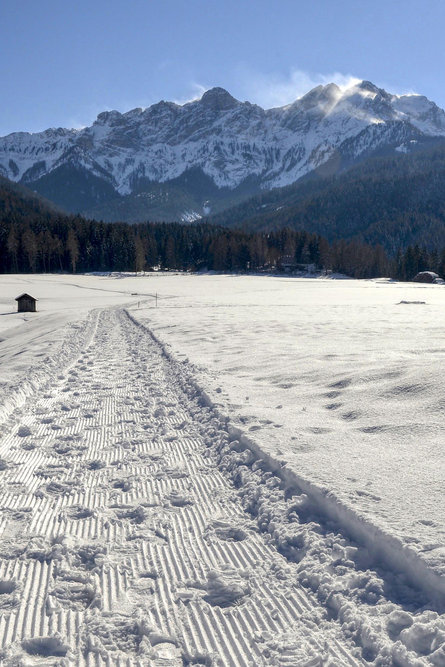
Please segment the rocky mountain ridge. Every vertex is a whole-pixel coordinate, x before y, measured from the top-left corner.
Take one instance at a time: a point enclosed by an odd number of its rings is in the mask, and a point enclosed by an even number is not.
[[[0,139],[0,174],[14,181],[23,183],[71,212],[81,212],[110,220],[179,219],[189,221],[222,209],[257,192],[287,185],[313,172],[335,173],[376,153],[409,152],[418,145],[445,136],[445,112],[425,97],[417,95],[393,95],[366,80],[343,90],[334,84],[318,86],[290,105],[266,110],[254,104],[238,101],[222,88],[214,88],[204,93],[201,99],[182,105],[162,101],[145,109],[139,108],[127,112],[107,111],[100,114],[91,126],[78,130],[57,128],[34,134],[14,133]]]

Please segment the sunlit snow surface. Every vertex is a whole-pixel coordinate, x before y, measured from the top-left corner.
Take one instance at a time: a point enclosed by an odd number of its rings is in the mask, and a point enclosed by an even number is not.
[[[0,361],[1,368],[0,383],[0,398],[1,388],[4,384],[27,374],[30,366],[36,365],[45,353],[52,352],[54,347],[62,344],[64,337],[63,326],[69,323],[74,324],[85,319],[90,309],[128,303],[130,298],[130,287],[118,279],[78,276],[25,275],[21,276],[1,275],[0,280]],[[16,297],[26,292],[38,299],[36,313],[17,313]]]
[[[70,276],[0,276],[0,359],[3,383],[20,377],[39,364],[39,357],[62,338],[60,326],[84,318],[89,309],[126,304],[136,318],[146,323],[177,358],[191,362],[199,384],[228,417],[270,454],[302,477],[333,493],[340,501],[417,551],[434,569],[445,571],[445,542],[443,481],[445,470],[444,416],[445,405],[444,344],[445,291],[444,287],[373,281],[152,274],[144,277]],[[25,291],[39,298],[37,314],[16,314],[14,297]]]
[[[157,310],[152,308],[139,312],[160,339],[169,343],[176,354],[184,353],[200,370],[199,383],[210,388],[212,399],[270,453],[285,462],[301,476],[333,491],[338,498],[421,553],[424,559],[443,572],[445,568],[444,482],[445,468],[445,341],[444,337],[445,291],[442,287],[377,281],[319,280],[270,277],[189,277],[156,278],[156,288],[162,296]]]

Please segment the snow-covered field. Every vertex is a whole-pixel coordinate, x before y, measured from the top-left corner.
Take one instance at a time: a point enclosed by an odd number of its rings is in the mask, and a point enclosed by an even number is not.
[[[445,453],[442,448],[445,432],[445,335],[445,290],[439,286],[348,280],[296,280],[291,278],[201,277],[171,277],[158,309],[149,308],[135,312],[180,359],[183,354],[198,367],[199,380],[222,410],[263,448],[303,478],[334,492],[338,499],[418,551],[430,565],[445,569],[445,540],[443,482],[445,475]]]
[[[1,467],[0,644],[4,664],[54,664],[62,659],[74,664],[339,665],[445,665],[445,564],[443,415],[445,400],[443,322],[445,291],[443,287],[371,281],[153,274],[149,276],[0,276]],[[40,299],[38,314],[14,314],[14,297],[25,291]]]
[[[40,354],[46,353],[60,343],[64,335],[63,326],[67,324],[79,325],[93,308],[107,307],[131,302],[131,288],[128,282],[119,278],[76,276],[28,275],[12,276],[0,276],[0,339],[1,337],[0,360],[2,369],[1,380],[2,384],[16,376],[27,373],[30,365],[34,365]],[[23,293],[29,293],[39,299],[37,307],[39,311],[35,314],[17,313],[15,298]]]

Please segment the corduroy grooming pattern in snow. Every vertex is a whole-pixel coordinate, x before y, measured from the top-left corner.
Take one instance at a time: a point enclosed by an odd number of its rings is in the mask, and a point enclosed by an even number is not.
[[[419,667],[423,665],[445,666],[445,628],[443,580],[410,550],[370,521],[366,521],[338,502],[334,494],[318,489],[298,474],[294,467],[289,470],[285,461],[273,459],[251,436],[230,423],[196,382],[192,366],[187,363],[176,361],[164,347],[164,354],[172,361],[171,369],[187,394],[207,406],[208,418],[204,418],[203,409],[195,411],[195,418],[206,424],[213,422],[216,432],[203,425],[205,439],[220,470],[230,477],[236,488],[243,507],[286,559],[289,565],[294,564],[293,575],[303,588],[315,594],[328,619],[339,623],[345,637],[354,642],[357,652],[365,663],[378,666]],[[323,623],[324,635],[329,642],[329,623]],[[149,335],[154,336],[144,325],[140,325]]]
[[[218,468],[218,452],[231,445],[225,421],[201,403],[199,394],[179,367],[165,357],[161,348],[143,329],[135,325],[122,310],[108,310],[99,315],[92,340],[68,371],[56,377],[44,395],[36,393],[8,419],[0,445],[0,665],[139,665],[308,666],[364,664],[363,643],[346,630],[311,584],[301,581],[300,566],[285,549],[277,549],[272,531],[262,532],[246,508],[245,498],[230,479],[228,458]]]

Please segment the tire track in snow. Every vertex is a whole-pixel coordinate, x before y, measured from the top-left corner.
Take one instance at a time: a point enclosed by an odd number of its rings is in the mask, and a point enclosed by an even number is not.
[[[101,312],[93,338],[74,365],[54,379],[51,389],[27,403],[0,443],[2,496],[0,519],[0,640],[2,664],[12,665],[22,658],[29,664],[59,664],[61,659],[77,665],[226,665],[230,667],[272,665],[358,665],[363,663],[324,608],[297,583],[296,566],[279,553],[245,511],[237,491],[216,465],[211,448],[227,436],[223,424],[186,392],[173,364],[163,354],[161,348],[120,310]]]

